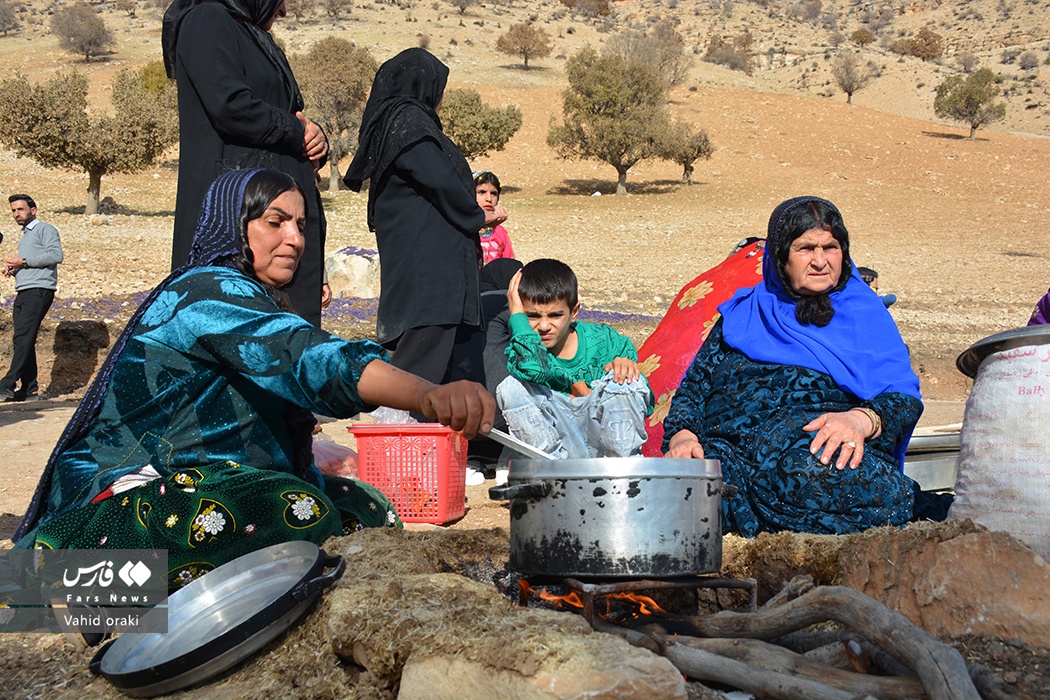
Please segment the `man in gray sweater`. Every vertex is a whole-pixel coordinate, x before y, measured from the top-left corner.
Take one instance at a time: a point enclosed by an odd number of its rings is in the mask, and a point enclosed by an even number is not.
[[[13,306],[13,356],[10,370],[0,381],[0,399],[7,401],[35,400],[38,394],[37,375],[38,371],[35,344],[42,321],[52,304],[57,287],[57,265],[64,260],[59,233],[55,227],[36,218],[36,202],[26,194],[16,194],[9,197],[13,217],[23,230],[18,245],[18,255],[7,259],[4,263],[2,275],[15,278],[16,297]]]

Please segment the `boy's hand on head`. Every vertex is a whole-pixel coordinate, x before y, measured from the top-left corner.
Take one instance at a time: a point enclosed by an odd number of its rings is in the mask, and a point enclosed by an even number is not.
[[[622,357],[618,357],[604,367],[606,372],[613,371],[614,375],[614,381],[619,384],[630,383],[636,381],[641,375],[638,363],[628,358]]]
[[[508,310],[510,315],[517,313],[524,313],[524,306],[518,290],[522,273],[519,269],[511,279],[508,285],[507,295],[508,303]]]

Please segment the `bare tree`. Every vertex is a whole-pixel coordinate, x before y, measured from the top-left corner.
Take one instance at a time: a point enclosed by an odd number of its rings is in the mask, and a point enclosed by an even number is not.
[[[835,58],[831,67],[833,77],[836,83],[847,95],[847,103],[851,104],[853,94],[864,87],[879,75],[879,68],[871,61],[865,62],[858,53],[850,51],[844,51]]]
[[[5,0],[0,0],[0,30],[3,36],[7,36],[10,32],[15,31],[21,26],[14,8]]]
[[[663,81],[666,89],[679,85],[686,79],[693,60],[684,51],[684,40],[670,20],[661,20],[653,25],[648,33],[636,30],[624,30],[607,41],[602,53],[620,58],[623,62],[638,62],[649,66]]]
[[[476,4],[478,4],[479,0],[449,0],[450,4],[455,7],[459,9],[460,14],[465,14],[466,9]]]
[[[297,22],[302,22],[309,14],[312,9],[314,4],[313,0],[286,0],[286,6],[287,12],[293,16]]]
[[[498,37],[496,44],[496,50],[504,54],[517,56],[523,59],[524,66],[526,69],[530,58],[542,58],[550,55],[552,48],[551,40],[544,29],[530,24],[515,24],[510,27],[507,32]]]
[[[114,4],[115,9],[125,13],[129,17],[134,18],[137,10],[137,0],[117,0]]]
[[[80,3],[58,9],[51,18],[51,30],[59,39],[60,46],[70,52],[84,55],[85,62],[89,62],[92,56],[99,56],[104,52],[112,49],[115,43],[112,32],[107,28],[101,16],[91,6]]]

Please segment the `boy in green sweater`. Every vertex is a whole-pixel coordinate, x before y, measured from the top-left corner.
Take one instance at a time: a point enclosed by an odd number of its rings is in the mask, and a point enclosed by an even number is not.
[[[606,325],[576,321],[579,305],[576,276],[568,266],[558,260],[542,259],[528,263],[512,280],[507,291],[509,342],[505,351],[509,376],[499,384],[495,393],[510,430],[518,438],[561,459],[637,455],[646,439],[644,421],[651,404],[651,392],[637,365],[637,353],[631,341]]]

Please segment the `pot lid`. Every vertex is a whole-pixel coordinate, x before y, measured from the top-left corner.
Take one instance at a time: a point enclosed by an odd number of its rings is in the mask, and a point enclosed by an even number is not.
[[[314,543],[294,541],[274,545],[246,554],[219,567],[179,589],[167,598],[169,624],[167,633],[124,634],[102,649],[92,662],[92,669],[129,694],[142,697],[165,694],[212,677],[258,650],[297,621],[324,587],[334,582],[343,573],[342,557],[327,557]],[[337,567],[331,574],[319,575],[323,568]]]
[[[619,458],[608,457],[604,458],[555,460],[510,460],[508,479],[602,479],[635,478],[721,478],[720,460],[714,459],[684,459],[649,457],[635,457]]]
[[[1002,332],[989,336],[973,344],[958,356],[956,363],[958,370],[972,378],[976,377],[980,364],[991,354],[1014,348],[1032,345],[1038,345],[1050,343],[1050,325],[1036,325],[1023,327]]]

